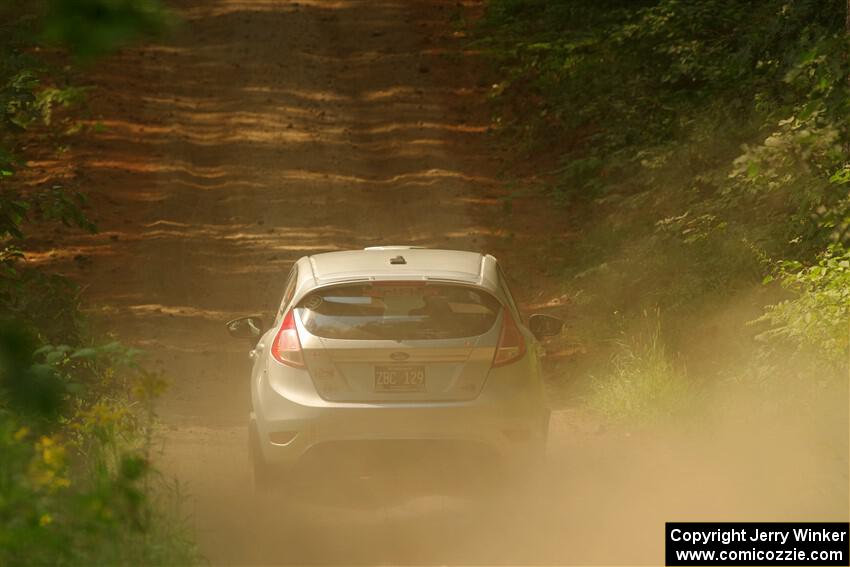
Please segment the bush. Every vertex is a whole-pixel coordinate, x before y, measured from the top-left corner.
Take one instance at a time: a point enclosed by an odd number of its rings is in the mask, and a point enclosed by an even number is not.
[[[832,245],[822,254],[815,265],[805,266],[795,261],[783,261],[778,268],[778,275],[781,286],[794,294],[793,298],[768,306],[765,315],[758,321],[770,324],[770,329],[760,334],[760,338],[770,344],[784,346],[790,343],[798,354],[803,352],[816,353],[819,359],[826,361],[839,375],[846,375],[850,346],[850,252],[840,245]]]
[[[73,348],[65,346],[44,346],[34,350],[35,341],[19,328],[7,325],[0,332],[0,564],[91,565],[183,565],[197,561],[198,556],[175,509],[168,507],[180,496],[151,466],[156,421],[152,404],[164,387],[160,376],[144,371],[135,361],[135,353],[114,343],[97,348]]]

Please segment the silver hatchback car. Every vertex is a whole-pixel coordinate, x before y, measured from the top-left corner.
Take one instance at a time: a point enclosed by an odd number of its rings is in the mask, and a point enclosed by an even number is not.
[[[388,246],[362,250],[325,253],[299,258],[289,274],[273,324],[266,329],[260,317],[243,317],[226,323],[231,336],[251,341],[253,365],[251,383],[250,445],[256,485],[265,488],[312,451],[329,448],[387,441],[402,443],[461,443],[485,448],[497,456],[518,462],[544,454],[549,421],[540,370],[537,338],[559,333],[563,322],[547,315],[532,315],[525,325],[495,257],[472,252]]]

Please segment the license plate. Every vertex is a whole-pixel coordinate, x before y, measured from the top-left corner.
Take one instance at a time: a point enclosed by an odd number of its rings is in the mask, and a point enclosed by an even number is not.
[[[425,372],[423,366],[375,366],[375,390],[382,392],[414,392],[425,391]]]

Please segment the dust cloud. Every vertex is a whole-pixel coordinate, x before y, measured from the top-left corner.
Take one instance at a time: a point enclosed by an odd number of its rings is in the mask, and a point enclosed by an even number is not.
[[[181,431],[169,445],[194,496],[193,513],[204,548],[215,564],[657,564],[662,556],[664,521],[840,521],[847,517],[847,435],[824,424],[805,420],[798,414],[773,415],[755,401],[737,397],[734,404],[715,395],[714,402],[723,408],[709,417],[640,430],[600,428],[598,421],[582,418],[579,409],[554,412],[547,463],[537,471],[508,473],[493,462],[433,451],[397,451],[328,456],[306,464],[275,493],[258,496],[252,490],[243,430],[224,435],[210,431]],[[181,437],[190,446],[191,454],[181,455]]]

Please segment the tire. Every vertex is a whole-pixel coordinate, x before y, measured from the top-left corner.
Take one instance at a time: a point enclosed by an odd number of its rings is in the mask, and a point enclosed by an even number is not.
[[[259,435],[257,431],[256,426],[252,424],[249,429],[249,450],[252,469],[252,476],[255,495],[266,495],[273,491],[276,486],[275,479],[272,469],[265,461],[262,454],[259,443]]]

